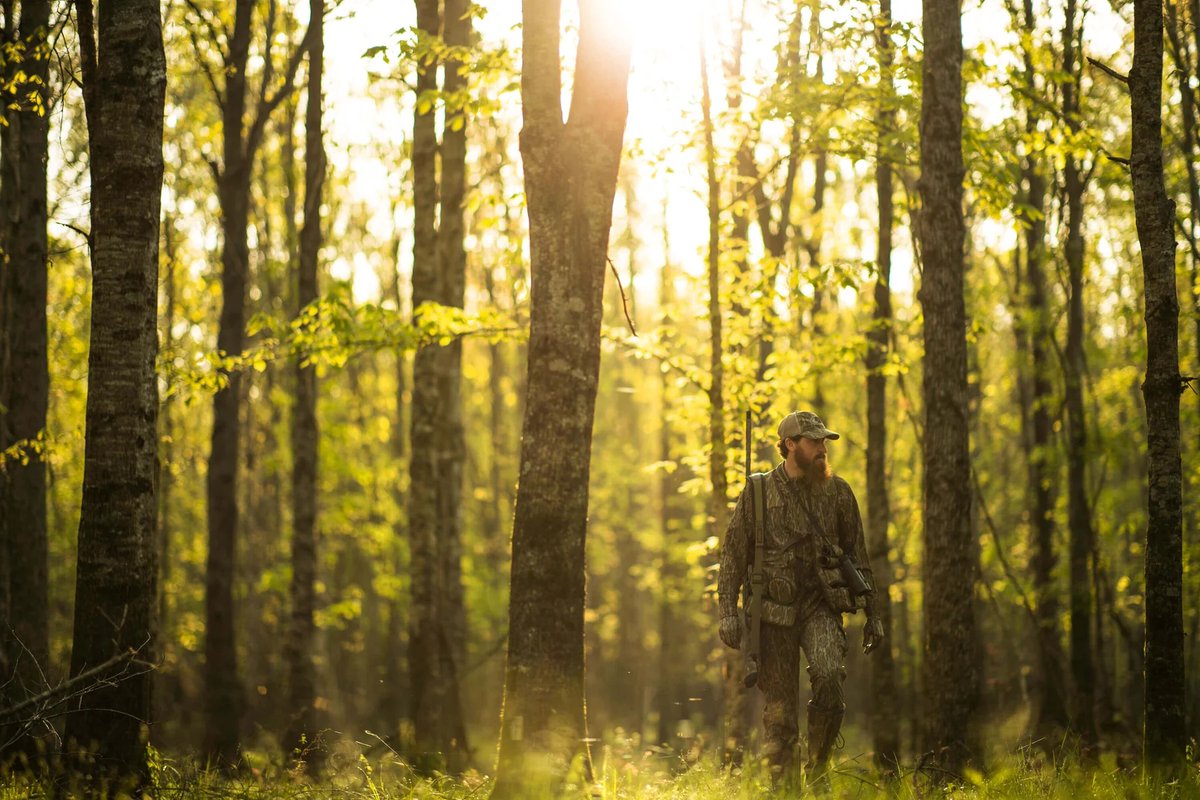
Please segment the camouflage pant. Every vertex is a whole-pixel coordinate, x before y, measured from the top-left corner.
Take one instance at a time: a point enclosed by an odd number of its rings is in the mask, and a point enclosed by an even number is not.
[[[808,707],[811,725],[813,715],[837,719],[831,734],[835,739],[843,707],[842,685],[845,675],[846,638],[840,615],[822,605],[805,619],[792,626],[762,625],[759,685],[765,697],[764,720],[766,758],[773,774],[779,775],[792,763],[798,739],[799,725],[799,650],[804,649],[812,692]]]

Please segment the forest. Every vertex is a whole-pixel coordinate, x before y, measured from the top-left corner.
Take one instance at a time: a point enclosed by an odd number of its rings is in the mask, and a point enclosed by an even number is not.
[[[0,797],[303,798],[1200,797],[1200,542],[1200,286],[1200,2],[1192,0],[404,0],[0,0]],[[771,618],[780,573],[821,606],[840,648],[826,670],[813,616]],[[769,535],[784,521],[802,531],[784,573],[772,545],[755,545],[754,498],[765,485]],[[828,578],[843,555],[867,590],[840,610]],[[833,517],[787,515],[831,485],[848,498]],[[791,471],[815,447],[834,478]]]

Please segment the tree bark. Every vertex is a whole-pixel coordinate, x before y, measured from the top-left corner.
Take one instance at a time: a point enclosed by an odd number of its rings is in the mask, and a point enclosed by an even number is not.
[[[896,666],[892,650],[895,634],[892,623],[891,583],[892,571],[889,536],[890,508],[887,475],[887,376],[883,369],[888,360],[892,318],[890,283],[894,215],[892,163],[894,155],[890,142],[895,133],[893,72],[894,52],[891,36],[891,0],[881,0],[875,30],[880,79],[877,114],[875,179],[878,201],[877,277],[875,286],[872,324],[867,335],[867,455],[866,482],[868,517],[867,532],[878,615],[889,638],[873,655],[871,663],[871,721],[876,767],[889,774],[895,774],[899,769],[900,743]]]
[[[410,525],[413,584],[413,616],[409,649],[416,759],[423,769],[461,769],[468,758],[457,673],[465,654],[465,614],[461,573],[461,503],[463,435],[461,416],[461,341],[424,347],[414,355]],[[435,108],[415,113],[413,148],[414,200],[414,260],[412,294],[415,319],[419,325],[424,302],[462,308],[465,282],[465,253],[463,249],[463,200],[465,188],[466,109],[448,107],[440,148],[437,139]],[[438,0],[417,0],[418,27],[429,37],[441,35],[448,47],[466,46],[471,31],[462,0],[448,0],[440,10]],[[464,64],[452,57],[444,62],[443,97],[451,98],[465,87]],[[418,66],[417,98],[437,92],[438,63],[432,59]]]
[[[316,630],[314,616],[316,608],[318,456],[317,385],[315,368],[299,358],[295,364],[296,396],[292,422],[293,477],[292,486],[293,519],[291,611],[287,665],[291,719],[284,743],[285,750],[312,767],[319,767],[324,759],[325,746],[317,739],[321,726],[316,705],[316,678],[315,674]],[[310,0],[310,35],[308,39],[308,76],[305,123],[305,190],[303,226],[300,235],[296,307],[299,314],[318,297],[319,252],[322,244],[321,204],[326,162],[323,141],[324,0]]]
[[[11,704],[43,689],[49,656],[46,466],[36,442],[46,426],[49,389],[47,319],[47,164],[49,113],[49,57],[47,40],[50,12],[49,0],[25,0],[21,4],[19,35],[24,51],[19,67],[27,76],[20,93],[36,92],[41,108],[25,100],[10,116],[14,148],[15,164],[6,165],[3,173],[5,206],[11,199],[15,216],[2,230],[6,277],[0,281],[0,323],[5,329],[7,376],[0,380],[10,391],[0,396],[0,451],[14,443],[25,442],[26,459],[10,460],[3,468],[5,475],[0,484],[0,527],[7,528],[10,545],[0,552],[8,571],[8,583],[0,588],[9,601],[1,616],[5,630],[0,631],[0,687],[0,698]],[[22,738],[13,746],[34,755],[35,742]],[[0,545],[7,536],[0,533]]]
[[[238,670],[233,597],[239,517],[237,489],[241,430],[239,416],[242,376],[236,371],[227,373],[228,384],[216,392],[213,402],[213,423],[206,489],[208,516],[208,548],[205,595],[205,630],[204,705],[206,728],[203,750],[208,759],[222,768],[230,768],[240,761],[240,720],[244,702]],[[214,167],[222,220],[222,302],[217,340],[217,351],[228,356],[239,356],[244,350],[249,249],[247,232],[253,164],[271,111],[292,91],[292,82],[307,41],[295,50],[283,74],[282,86],[270,93],[264,88],[250,124],[246,124],[248,82],[247,71],[254,5],[253,0],[237,0],[227,52],[222,53],[224,90],[217,99],[221,107],[223,165]]]
[[[1145,315],[1148,353],[1146,375],[1142,388],[1146,406],[1149,441],[1148,477],[1149,511],[1145,565],[1146,609],[1144,754],[1148,766],[1172,771],[1182,768],[1187,738],[1184,695],[1182,590],[1182,488],[1179,415],[1178,309],[1175,274],[1174,203],[1167,197],[1164,181],[1161,119],[1163,44],[1162,0],[1134,0],[1134,57],[1129,79],[1132,120],[1132,146],[1130,162],[1138,238],[1141,248],[1145,290]]]
[[[708,388],[709,410],[709,477],[711,485],[708,507],[709,535],[723,540],[728,517],[728,487],[727,483],[724,405],[723,325],[720,293],[720,182],[718,177],[706,49],[702,43],[700,51],[703,127],[708,195],[708,242],[707,257],[710,383]],[[742,680],[742,658],[738,651],[723,647],[722,674],[723,708],[721,750],[723,763],[737,765],[742,763],[746,738],[745,723],[748,699]]]
[[[159,218],[163,168],[162,143],[166,71],[159,3],[154,0],[99,3],[98,46],[93,35],[91,0],[77,0],[91,169],[91,254],[93,281],[83,494],[80,518],[71,673],[75,677],[125,651],[136,651],[138,661],[153,664],[156,658],[156,516],[155,487],[158,400],[155,369]],[[144,785],[148,778],[146,726],[151,722],[151,673],[136,665],[73,700],[65,731],[70,748],[87,748],[93,760],[87,768],[82,757],[71,759],[77,767]]]
[[[570,115],[564,124],[560,96],[560,0],[524,0],[522,95],[524,124],[520,141],[525,173],[532,265],[532,293],[527,394],[513,540],[508,650],[497,778],[493,798],[526,797],[559,788],[584,735],[583,672],[585,554],[590,446],[599,368],[599,337],[611,215],[626,119],[630,42],[612,29],[621,9],[592,0],[580,4],[581,26]]]
[[[978,574],[978,557],[970,522],[971,507],[964,295],[964,248],[962,128],[962,72],[961,9],[959,0],[924,0],[922,28],[925,44],[920,135],[920,242],[924,271],[919,295],[924,315],[925,352],[923,386],[926,417],[924,432],[924,623],[925,746],[943,775],[958,775],[977,752],[972,722],[979,700],[979,655],[973,593]]]
[[[1069,287],[1066,352],[1064,376],[1067,425],[1068,511],[1070,574],[1070,664],[1073,687],[1070,712],[1073,728],[1088,746],[1096,743],[1094,651],[1091,634],[1094,537],[1086,485],[1087,443],[1087,423],[1084,404],[1083,383],[1085,372],[1083,287],[1084,269],[1083,207],[1085,186],[1078,160],[1070,152],[1065,159],[1063,174],[1067,221],[1066,257]],[[1074,134],[1080,129],[1079,66],[1076,62],[1076,47],[1082,32],[1075,29],[1076,0],[1067,0],[1063,36],[1063,72],[1067,77],[1062,86],[1063,111],[1069,130]]]

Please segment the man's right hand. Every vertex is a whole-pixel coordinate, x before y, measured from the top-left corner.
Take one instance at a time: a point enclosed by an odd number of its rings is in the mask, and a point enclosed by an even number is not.
[[[724,644],[733,649],[740,649],[742,630],[740,619],[735,614],[721,619],[720,623],[719,632],[720,637]]]

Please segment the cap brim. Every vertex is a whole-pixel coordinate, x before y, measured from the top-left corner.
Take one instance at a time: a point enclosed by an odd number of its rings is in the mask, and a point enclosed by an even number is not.
[[[826,429],[819,431],[807,432],[801,435],[806,438],[823,440],[828,439],[835,440],[840,439],[840,434]]]

